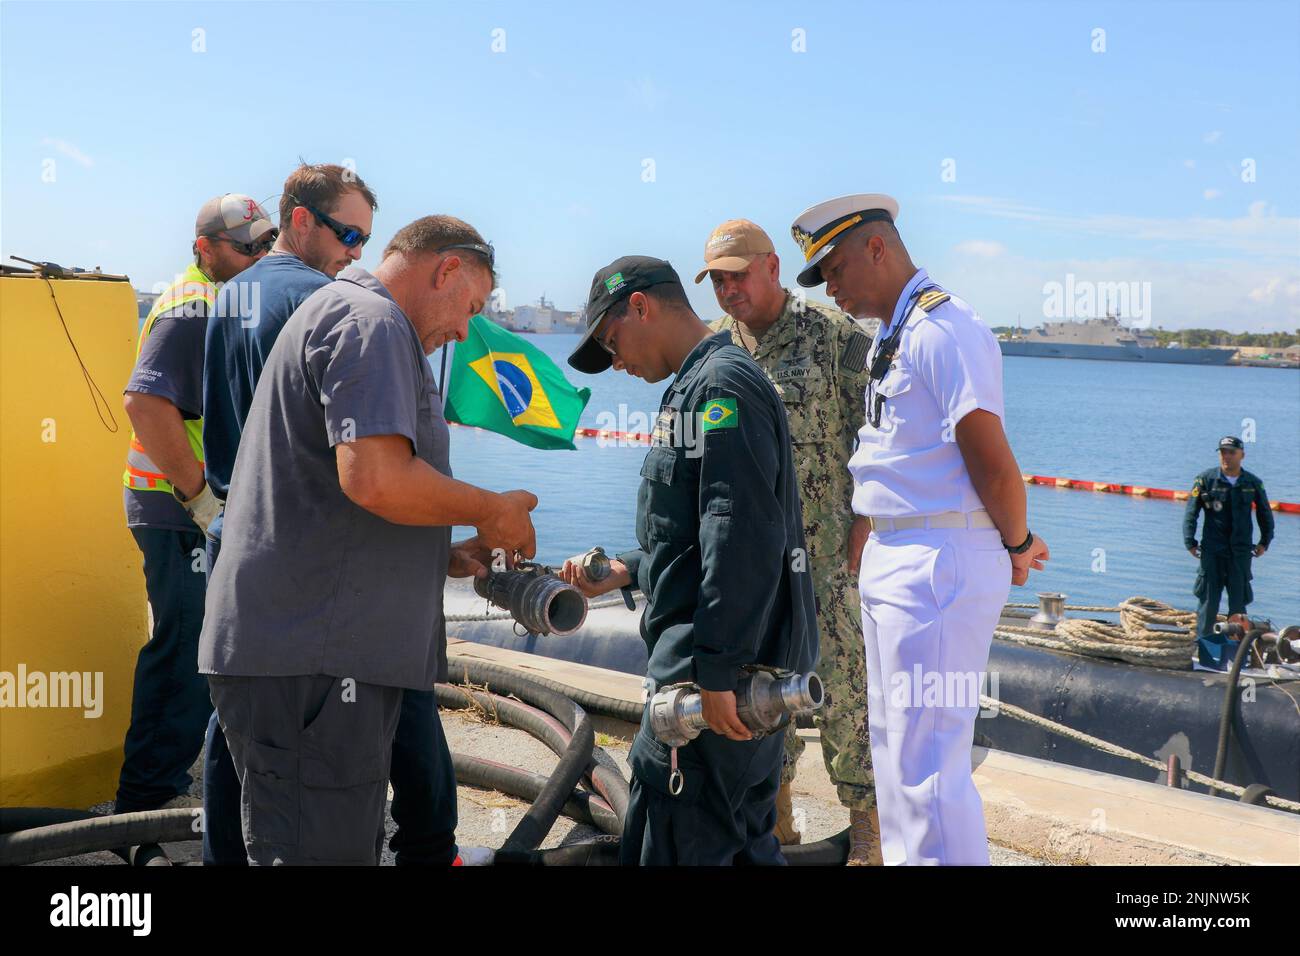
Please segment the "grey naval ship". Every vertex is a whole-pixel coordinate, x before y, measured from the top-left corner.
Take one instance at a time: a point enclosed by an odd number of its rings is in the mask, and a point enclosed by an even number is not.
[[[1045,322],[1041,327],[1013,333],[999,339],[1002,355],[1201,365],[1227,365],[1236,351],[1229,348],[1186,348],[1175,344],[1160,348],[1151,330],[1124,327],[1116,316],[1109,314],[1105,317],[1076,321]]]

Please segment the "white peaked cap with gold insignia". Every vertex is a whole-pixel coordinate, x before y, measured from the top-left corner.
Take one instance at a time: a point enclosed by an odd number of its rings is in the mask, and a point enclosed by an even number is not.
[[[797,277],[798,285],[805,287],[814,287],[824,282],[818,265],[838,240],[860,223],[876,221],[896,222],[899,212],[899,203],[891,197],[883,194],[854,194],[824,201],[808,208],[797,217],[791,228],[792,235],[803,252],[805,265]]]

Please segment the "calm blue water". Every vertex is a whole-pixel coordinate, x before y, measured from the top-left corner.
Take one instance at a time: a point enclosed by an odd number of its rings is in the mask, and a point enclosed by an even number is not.
[[[1300,374],[1290,370],[1184,366],[1143,366],[1116,362],[1006,357],[1004,369],[1007,429],[1022,472],[1186,490],[1198,472],[1217,463],[1216,446],[1222,434],[1243,434],[1243,419],[1254,420],[1256,443],[1247,446],[1245,467],[1261,477],[1271,498],[1300,502]],[[1072,603],[1111,605],[1138,593],[1191,610],[1196,561],[1182,547],[1183,503],[1031,486],[1027,488],[1030,526],[1048,542],[1053,554],[1046,571],[1032,575],[1028,586],[1012,589],[1011,601],[1032,601],[1037,590],[1063,591]],[[578,452],[537,451],[488,432],[452,427],[452,465],[457,477],[497,491],[525,487],[541,499],[533,518],[538,531],[539,561],[557,561],[601,543],[611,552],[634,546],[633,517],[644,447],[600,447],[595,439],[577,439]],[[573,383],[593,390],[582,424],[648,432],[647,420],[630,416],[653,416],[667,382],[653,385],[617,372],[585,377],[563,363],[578,338],[573,335],[526,336],[565,369]],[[1276,539],[1266,556],[1254,561],[1254,611],[1279,623],[1300,623],[1300,516],[1275,513]],[[1095,569],[1097,548],[1104,552],[1104,572]]]

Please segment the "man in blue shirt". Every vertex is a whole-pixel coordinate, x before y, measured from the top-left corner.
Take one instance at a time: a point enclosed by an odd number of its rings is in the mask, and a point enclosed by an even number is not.
[[[208,484],[219,499],[226,500],[242,434],[259,378],[282,328],[303,301],[360,257],[371,228],[376,201],[373,192],[353,172],[339,165],[301,165],[286,181],[280,204],[281,235],[264,261],[237,276],[217,302],[207,333],[203,386],[206,423],[204,439]],[[392,757],[393,811],[398,828],[391,841],[399,864],[449,865],[455,858],[455,784],[450,755],[437,715],[433,692],[409,692],[404,699]],[[205,752],[205,805],[204,862],[210,865],[244,865],[248,861],[240,823],[240,783],[214,710],[208,724]],[[219,557],[224,515],[209,527],[207,544],[209,574]]]

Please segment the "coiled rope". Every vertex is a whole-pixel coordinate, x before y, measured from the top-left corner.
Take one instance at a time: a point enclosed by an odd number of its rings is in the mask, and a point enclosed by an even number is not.
[[[1078,617],[1061,619],[1052,631],[1017,625],[999,625],[994,632],[995,636],[1015,643],[1090,656],[1117,659],[1136,664],[1167,669],[1189,669],[1196,642],[1195,631],[1196,615],[1146,597],[1134,596],[1111,608],[1088,606],[1066,606],[1070,610],[1119,613],[1120,625]],[[1037,607],[1033,605],[1016,604],[1011,607]]]

